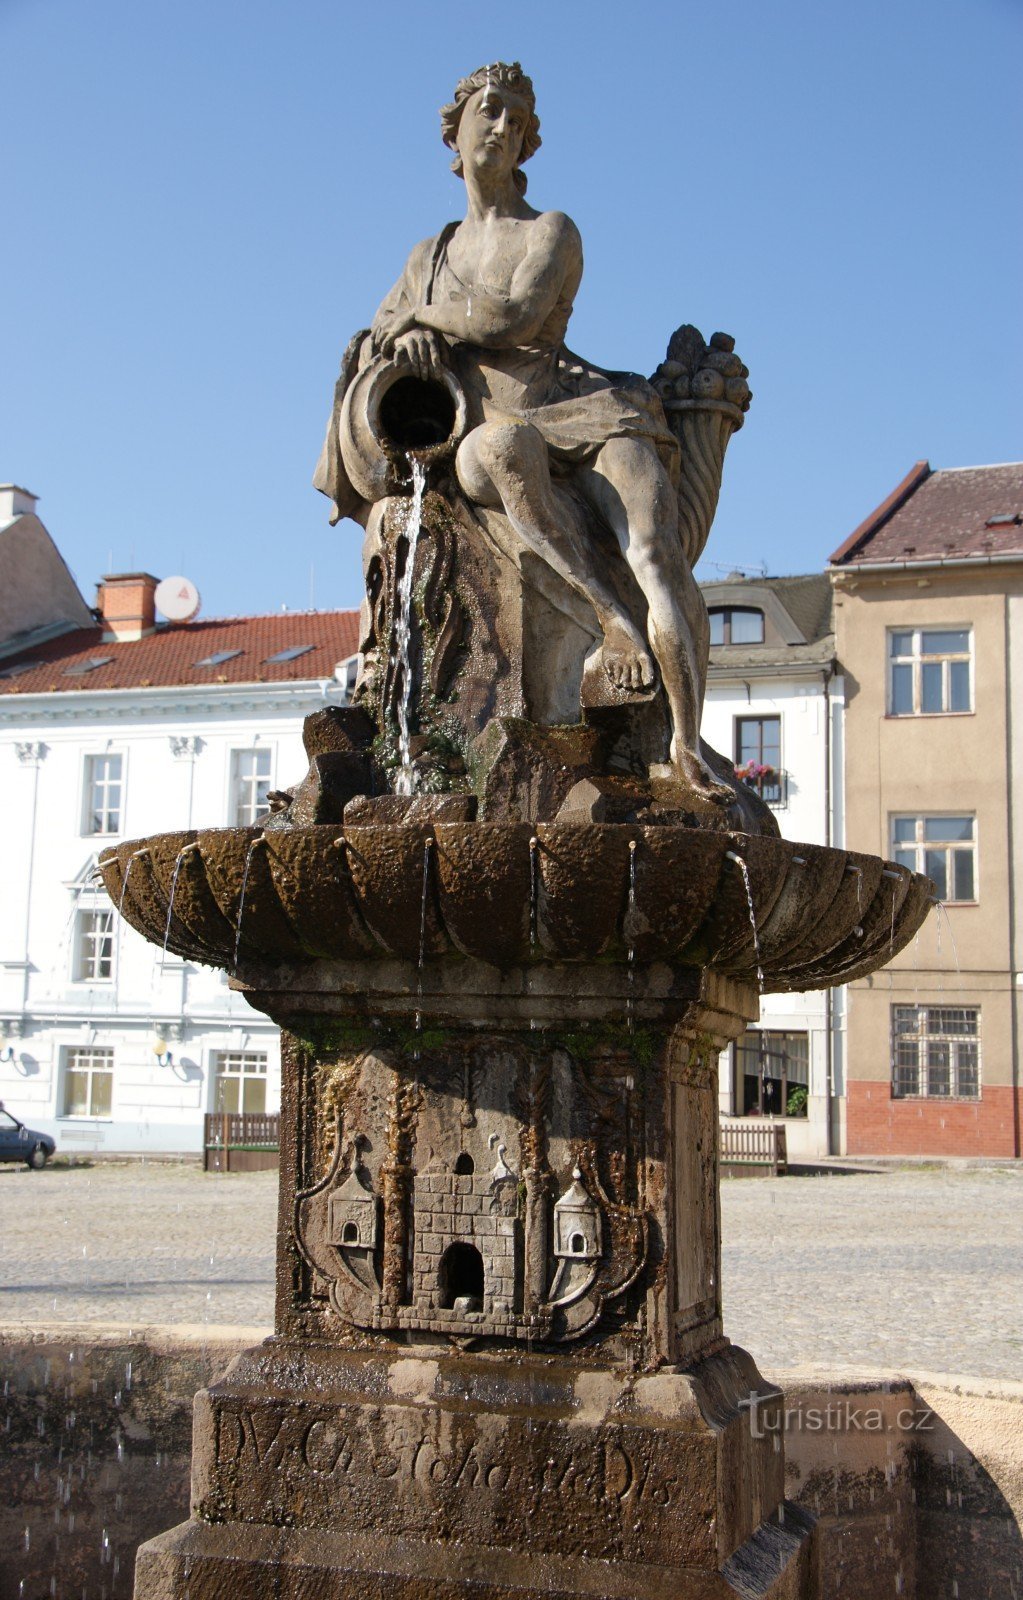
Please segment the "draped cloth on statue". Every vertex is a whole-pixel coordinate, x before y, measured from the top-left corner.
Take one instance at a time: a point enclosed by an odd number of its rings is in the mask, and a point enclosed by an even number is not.
[[[573,355],[563,343],[572,306],[569,300],[558,301],[532,345],[498,350],[451,341],[450,362],[467,395],[469,427],[492,421],[511,420],[532,424],[543,437],[549,449],[552,473],[558,477],[593,459],[611,438],[646,438],[652,443],[675,485],[679,476],[679,444],[668,428],[659,397],[647,381],[633,373],[605,371]],[[381,315],[391,315],[452,298],[468,300],[471,321],[471,290],[459,280],[448,260],[448,244],[458,224],[452,222],[438,235],[414,247],[400,280],[381,307]],[[312,483],[334,502],[333,523],[345,515],[358,516],[363,504],[350,482],[341,455],[339,421],[345,393],[358,372],[373,358],[371,343],[366,330],[356,335],[345,352],[326,439]]]

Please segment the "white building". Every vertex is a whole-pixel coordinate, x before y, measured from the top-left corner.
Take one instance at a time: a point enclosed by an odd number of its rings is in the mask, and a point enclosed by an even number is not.
[[[300,779],[308,766],[300,738],[306,714],[347,698],[356,658],[358,613],[292,613],[168,624],[155,619],[155,579],[144,573],[107,577],[99,587],[96,617],[82,599],[34,510],[34,496],[0,486],[0,590],[7,606],[0,618],[0,774],[7,821],[0,934],[0,1099],[31,1127],[53,1134],[61,1151],[200,1151],[204,1112],[223,1110],[274,1111],[280,1106],[278,1029],[229,990],[223,974],[156,950],[118,919],[94,873],[99,852],[115,841],[183,827],[249,824],[265,812],[268,791]]]
[[[98,588],[96,614],[86,605],[24,490],[0,485],[0,772],[8,820],[0,935],[0,1099],[33,1128],[52,1133],[63,1151],[199,1151],[205,1112],[277,1110],[280,1102],[278,1029],[229,990],[223,974],[155,950],[118,919],[93,871],[100,851],[115,841],[178,828],[252,823],[265,811],[267,792],[298,780],[307,768],[301,741],[303,717],[322,705],[343,703],[355,676],[358,613],[294,613],[171,624],[156,621],[154,577],[143,573],[108,576]],[[750,776],[773,806],[784,837],[841,844],[843,682],[835,673],[829,580],[815,577],[729,581],[704,586],[714,638],[703,733],[739,766],[751,760],[771,770]],[[727,1117],[785,1117],[790,1157],[824,1155],[839,1146],[835,1108],[842,1093],[842,999],[817,992],[804,996],[764,996],[760,1023],[721,1059],[721,1110]]]
[[[836,672],[830,583],[827,575],[752,579],[735,574],[725,581],[701,586],[711,617],[711,657],[702,733],[714,748],[733,759],[772,807],[784,838],[819,844],[842,845],[842,735],[845,694],[843,678]],[[839,1149],[838,1107],[843,1089],[844,992],[813,991],[804,995],[764,995],[759,1023],[721,1056],[720,1105],[724,1117],[785,1119],[789,1159],[813,1159]]]

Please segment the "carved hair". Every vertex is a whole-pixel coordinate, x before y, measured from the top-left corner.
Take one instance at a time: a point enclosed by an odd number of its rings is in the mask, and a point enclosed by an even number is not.
[[[464,176],[462,159],[457,152],[457,133],[465,105],[472,95],[492,84],[515,93],[527,103],[529,114],[522,140],[518,164],[513,174],[513,180],[521,193],[525,193],[527,181],[520,165],[531,157],[541,145],[539,117],[535,113],[535,96],[531,79],[523,72],[520,64],[498,62],[483,66],[457,83],[453,102],[441,108],[442,137],[445,144],[456,152],[455,160],[451,163],[452,171],[460,177]]]

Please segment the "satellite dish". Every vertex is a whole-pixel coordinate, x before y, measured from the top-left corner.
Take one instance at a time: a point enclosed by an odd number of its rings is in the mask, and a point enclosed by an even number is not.
[[[198,614],[201,603],[199,593],[194,583],[182,576],[171,576],[161,581],[157,586],[155,592],[155,605],[162,615],[172,622],[188,622]]]

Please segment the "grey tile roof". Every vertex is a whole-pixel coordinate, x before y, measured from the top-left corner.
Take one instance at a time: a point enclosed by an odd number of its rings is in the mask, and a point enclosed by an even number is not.
[[[721,672],[783,667],[787,664],[826,665],[835,657],[832,609],[832,584],[827,572],[779,577],[749,578],[736,577],[701,585],[708,607],[723,603],[740,604],[765,609],[766,633],[772,633],[771,613],[775,606],[780,607],[789,623],[788,633],[796,636],[791,643],[776,639],[757,645],[714,646],[710,653],[710,669]]]

